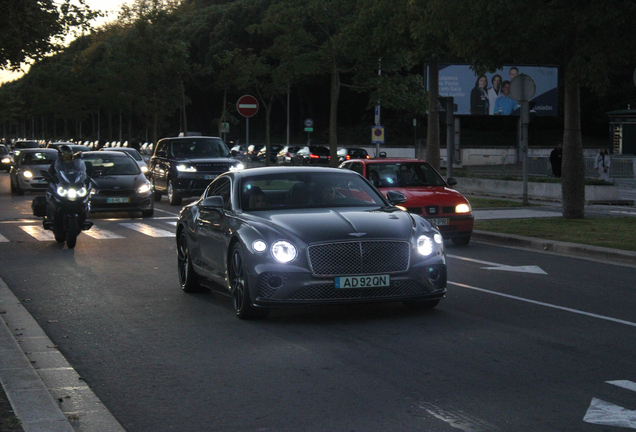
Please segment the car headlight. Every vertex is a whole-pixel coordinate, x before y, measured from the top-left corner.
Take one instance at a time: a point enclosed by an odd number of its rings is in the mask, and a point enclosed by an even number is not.
[[[253,242],[252,247],[256,252],[264,252],[267,248],[267,244],[262,240],[257,240]]]
[[[192,166],[188,166],[184,164],[179,164],[181,165],[177,165],[177,171],[182,172],[197,172],[196,168]]]
[[[237,171],[242,170],[244,169],[244,165],[241,163],[239,163],[235,165],[230,167],[230,171]]]
[[[272,254],[276,260],[282,263],[287,263],[293,260],[297,255],[297,251],[294,245],[287,241],[278,241],[273,243],[271,247]]]
[[[2,158],[1,162],[5,164],[7,164],[11,163],[11,159],[9,158]]]
[[[33,178],[33,174],[29,171],[25,171],[21,174],[26,178]]]
[[[147,166],[143,166],[140,168],[143,173],[147,173],[148,172],[148,168]]]
[[[470,212],[470,209],[469,205],[465,204],[460,204],[456,206],[455,211],[457,213],[466,213]]]
[[[424,256],[428,256],[432,254],[434,250],[434,246],[433,239],[426,235],[421,235],[417,241],[417,247],[420,254]]]
[[[145,193],[149,191],[150,191],[151,187],[152,186],[148,183],[146,183],[144,184],[138,188],[137,192],[140,193]]]

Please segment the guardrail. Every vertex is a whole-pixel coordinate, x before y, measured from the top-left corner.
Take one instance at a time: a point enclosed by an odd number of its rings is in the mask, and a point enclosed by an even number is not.
[[[521,176],[523,173],[523,165],[518,159],[516,155],[473,155],[468,156],[468,162],[465,166],[469,173],[491,175],[508,175]],[[635,173],[636,160],[633,156],[617,155],[611,156],[610,175],[611,178],[627,178],[632,179],[636,178]],[[528,175],[533,176],[544,176],[548,177],[553,176],[549,157],[544,157],[530,156],[528,159]],[[589,178],[597,177],[597,173],[594,167],[595,157],[584,157],[585,169],[585,176]]]

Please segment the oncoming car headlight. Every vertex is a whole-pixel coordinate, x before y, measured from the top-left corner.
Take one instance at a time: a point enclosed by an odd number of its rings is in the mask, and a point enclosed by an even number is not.
[[[176,169],[180,172],[197,172],[196,168],[192,166],[188,166],[184,164],[179,164],[181,165],[177,165]]]
[[[151,185],[148,183],[146,183],[139,187],[137,190],[138,193],[144,193],[148,192],[151,188]]]
[[[262,240],[257,240],[253,242],[252,247],[256,252],[264,252],[267,248],[267,244]]]
[[[25,178],[33,178],[33,174],[29,171],[25,171],[22,173]]]
[[[297,251],[294,245],[287,241],[277,241],[272,244],[271,248],[272,254],[276,260],[282,263],[287,263],[293,260],[297,255]]]
[[[147,166],[143,166],[139,169],[141,169],[142,173],[146,173],[148,172],[148,168]]]
[[[428,256],[432,254],[434,250],[434,243],[432,238],[426,235],[421,235],[417,241],[417,247],[420,254],[424,256]]]
[[[235,165],[230,167],[230,172],[242,170],[244,169],[244,165],[241,163],[239,163]]]
[[[466,213],[470,212],[470,209],[469,205],[465,204],[460,204],[456,206],[455,211],[457,213]]]
[[[7,164],[11,163],[11,159],[9,158],[2,158],[1,162],[5,164]]]

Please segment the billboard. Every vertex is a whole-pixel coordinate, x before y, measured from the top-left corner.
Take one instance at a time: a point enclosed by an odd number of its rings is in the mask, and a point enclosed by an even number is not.
[[[508,92],[507,87],[512,79],[519,74],[529,75],[536,82],[536,92],[530,103],[531,112],[538,116],[558,116],[558,67],[530,66],[505,66],[499,70],[479,76],[470,69],[470,65],[439,65],[439,96],[454,98],[454,110],[456,115],[519,115],[520,105]]]

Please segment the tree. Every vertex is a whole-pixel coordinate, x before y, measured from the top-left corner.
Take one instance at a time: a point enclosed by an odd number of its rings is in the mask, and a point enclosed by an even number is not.
[[[613,70],[632,60],[636,42],[631,17],[636,16],[636,3],[619,0],[533,0],[529,1],[503,0],[428,0],[428,14],[425,22],[438,37],[445,35],[449,46],[458,57],[473,65],[476,72],[493,71],[506,64],[541,64],[558,65],[564,85],[564,117],[562,185],[563,197],[563,217],[577,220],[584,217],[584,162],[582,146],[580,100],[580,90],[583,86],[600,95],[604,94],[612,84],[610,79]]]
[[[62,48],[63,37],[74,29],[87,30],[92,19],[101,16],[101,12],[94,12],[86,5],[84,0],[77,0],[79,5],[74,4],[69,0],[63,0],[58,7],[53,0],[1,0],[0,5],[0,69],[18,70],[26,61],[39,59]]]

